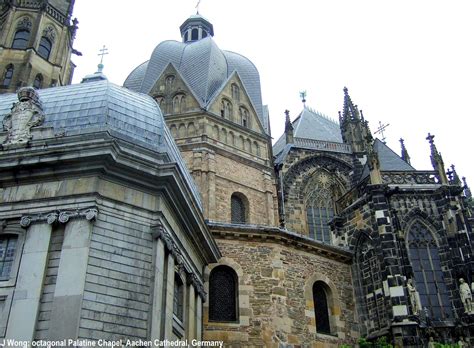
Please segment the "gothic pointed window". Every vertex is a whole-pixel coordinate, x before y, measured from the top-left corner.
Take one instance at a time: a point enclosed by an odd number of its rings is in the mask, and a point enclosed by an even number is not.
[[[247,109],[243,107],[240,107],[239,114],[240,112],[240,117],[241,125],[247,128],[250,128],[250,120],[249,113]]]
[[[331,243],[330,230],[329,222],[334,218],[334,204],[331,191],[329,189],[321,187],[322,188],[317,188],[311,192],[306,204],[309,235],[310,238],[326,243]]]
[[[8,234],[0,236],[0,280],[8,280],[12,269],[16,251],[18,243],[18,235]]]
[[[26,29],[19,29],[15,34],[12,45],[12,48],[17,49],[23,49],[27,48],[30,36],[30,31]]]
[[[167,91],[170,91],[173,87],[174,82],[175,80],[175,76],[173,75],[167,75],[165,79],[165,87]]]
[[[221,103],[221,116],[227,119],[231,119],[232,117],[232,105],[230,101],[226,99],[223,99]]]
[[[313,299],[315,315],[316,325],[316,332],[326,334],[331,334],[330,317],[328,302],[328,286],[321,281],[318,281],[313,284]]]
[[[181,113],[185,111],[186,107],[186,98],[184,94],[178,94],[174,96],[172,104],[173,108],[173,113]]]
[[[240,90],[237,84],[233,83],[231,86],[232,93],[232,97],[234,100],[235,101],[240,101]]]
[[[191,34],[191,40],[193,41],[198,40],[198,30],[199,29],[196,28],[192,29]]]
[[[13,76],[14,68],[15,67],[11,64],[6,67],[3,79],[2,86],[5,87],[9,87],[11,83]]]
[[[447,288],[444,279],[437,242],[425,224],[417,219],[411,226],[407,237],[407,241],[410,261],[414,274],[415,286],[420,295],[421,304],[425,311],[432,321],[440,321],[452,318],[452,313],[450,301]]]
[[[247,217],[246,200],[244,196],[240,194],[234,193],[231,197],[231,222],[241,224],[246,223]]]
[[[236,322],[238,319],[238,278],[236,273],[232,268],[222,265],[214,268],[211,272],[209,282],[209,321],[230,322]]]
[[[33,83],[33,87],[37,89],[41,89],[43,84],[43,76],[41,74],[37,74]]]
[[[49,59],[52,47],[52,42],[47,37],[43,36],[40,41],[38,49],[38,53],[39,55],[40,56],[46,60],[48,60]]]

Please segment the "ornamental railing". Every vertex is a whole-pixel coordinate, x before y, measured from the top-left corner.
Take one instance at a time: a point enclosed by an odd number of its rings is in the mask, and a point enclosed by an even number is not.
[[[299,147],[303,147],[323,151],[327,151],[343,153],[351,153],[351,149],[350,145],[340,143],[325,141],[309,139],[299,138],[294,138],[294,144]]]
[[[47,13],[59,22],[62,23],[67,24],[67,17],[54,7],[49,4],[46,4],[46,11]],[[44,2],[42,1],[20,0],[18,2],[18,6],[21,7],[31,8],[35,9],[39,9],[45,6]]]
[[[438,183],[437,177],[435,171],[408,171],[404,172],[381,172],[383,183],[388,184],[393,184],[397,185],[406,184],[434,184]]]

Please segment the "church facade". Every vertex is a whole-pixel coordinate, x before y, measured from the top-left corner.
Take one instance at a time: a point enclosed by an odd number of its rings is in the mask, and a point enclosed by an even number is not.
[[[213,40],[214,26],[198,13],[188,18],[180,27],[182,42],[166,41],[158,44],[148,60],[131,72],[121,88],[109,82],[101,72],[86,77],[80,85],[70,85],[75,21],[71,21],[73,1],[7,1],[0,10],[0,70],[4,95],[0,95],[0,114],[3,118],[1,158],[1,219],[0,337],[29,340],[74,338],[92,340],[193,340],[223,341],[227,347],[324,347],[355,346],[360,336],[374,341],[383,337],[401,347],[425,347],[430,337],[441,342],[457,342],[460,337],[474,338],[472,301],[473,261],[471,194],[453,169],[447,172],[432,135],[428,136],[434,171],[419,171],[411,166],[408,152],[403,143],[401,157],[372,135],[366,121],[345,90],[339,124],[306,107],[293,122],[287,112],[285,132],[272,147],[268,109],[262,102],[258,70],[249,59],[237,53],[221,50]],[[48,25],[55,27],[52,39]],[[37,84],[38,73],[45,84]]]

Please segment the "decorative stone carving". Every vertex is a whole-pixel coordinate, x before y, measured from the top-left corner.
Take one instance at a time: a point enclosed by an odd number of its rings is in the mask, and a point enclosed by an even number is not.
[[[44,116],[40,99],[35,89],[31,87],[23,87],[18,90],[17,94],[19,102],[13,104],[13,105],[9,114],[5,115],[3,122],[3,127],[8,133],[7,137],[3,145],[3,147],[19,146],[27,144],[32,137],[30,132],[31,128],[40,125],[44,122]]]
[[[54,42],[56,35],[56,33],[53,27],[51,26],[47,26],[43,31],[43,36],[47,38],[52,42]]]
[[[35,215],[26,215],[21,217],[20,222],[20,226],[24,228],[29,227],[33,223],[46,223],[51,225],[58,221],[61,223],[66,223],[72,218],[84,218],[89,221],[93,220],[97,217],[98,211],[96,208],[81,209],[83,210],[78,209],[73,211],[55,211],[48,213],[42,213]]]
[[[461,299],[462,302],[464,307],[465,313],[470,314],[474,313],[473,312],[472,299],[472,295],[471,290],[469,286],[464,280],[465,279],[461,278],[459,280],[459,291]]]
[[[422,308],[421,303],[420,296],[418,292],[413,284],[413,280],[412,279],[408,279],[407,284],[408,293],[409,293],[410,304],[414,315],[419,315]]]

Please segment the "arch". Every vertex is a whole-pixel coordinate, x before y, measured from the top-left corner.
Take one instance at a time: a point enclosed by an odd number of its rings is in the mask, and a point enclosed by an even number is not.
[[[178,137],[180,138],[184,138],[186,135],[186,127],[184,123],[182,123],[179,125],[178,132]]]
[[[14,36],[12,44],[12,48],[17,49],[26,49],[28,45],[30,37],[30,30],[26,29],[20,29],[18,30],[17,30]]]
[[[188,124],[188,128],[187,133],[188,136],[195,136],[196,134],[196,128],[193,122],[192,122]]]
[[[260,157],[261,156],[260,149],[260,148],[257,142],[255,140],[253,143],[253,152],[256,156]]]
[[[239,299],[238,301],[238,276],[234,269],[225,265],[219,265],[210,270],[209,281],[209,321],[228,322],[237,322],[239,317],[238,312]]]
[[[175,79],[175,76],[171,74],[165,77],[165,87],[167,91],[170,91],[173,87]]]
[[[406,246],[416,288],[420,296],[421,306],[427,310],[430,318],[441,321],[453,319],[452,308],[448,291],[445,281],[444,273],[442,267],[442,262],[439,251],[439,243],[433,230],[422,218],[414,218],[408,226],[406,232]]]
[[[233,108],[232,104],[228,99],[224,98],[223,98],[221,102],[221,116],[227,119],[232,119],[233,112]]]
[[[239,109],[240,120],[240,124],[244,127],[249,128],[251,128],[250,121],[250,116],[248,111],[245,107],[241,106]]]
[[[222,128],[220,132],[220,138],[219,138],[221,142],[226,143],[227,143],[227,132],[225,128]]]
[[[239,149],[243,149],[244,147],[244,137],[241,135],[239,135],[237,139],[237,143],[236,145]]]
[[[231,223],[243,224],[248,222],[249,212],[249,205],[248,200],[246,196],[239,192],[234,192],[231,196]]]
[[[41,89],[43,85],[43,79],[44,81],[42,74],[37,74],[35,78],[33,83],[33,87],[37,89]]]
[[[199,33],[197,28],[193,28],[195,29],[192,29],[191,34],[191,40],[198,40]]]
[[[177,128],[175,124],[171,124],[173,125],[170,125],[170,131],[173,137],[173,138],[177,138],[178,134],[178,132]]]
[[[172,105],[173,113],[181,113],[185,111],[186,109],[186,95],[182,93],[178,93],[180,94],[176,94],[173,98]]]
[[[214,125],[213,128],[213,138],[216,140],[220,139],[219,138],[219,127],[216,125]]]
[[[250,154],[252,151],[251,140],[247,138],[245,141],[245,151],[249,152]]]
[[[5,69],[5,73],[4,71],[2,86],[5,87],[9,87],[13,78],[14,69],[14,65],[13,64],[9,64]]]
[[[321,274],[314,274],[305,281],[304,294],[307,305],[305,313],[310,318],[309,322],[314,323],[313,329],[317,334],[338,335],[338,331],[337,324],[339,321],[341,310],[341,302],[339,298],[337,289],[333,282],[326,276]]]
[[[231,84],[232,99],[235,101],[239,102],[240,100],[240,89],[238,85],[234,83]]]
[[[159,105],[160,108],[163,113],[165,113],[164,107],[165,105],[165,100],[164,96],[160,95],[157,95],[153,97]]]
[[[1,235],[0,236],[0,281],[9,280],[13,270],[16,255],[19,248],[19,235],[17,234],[6,233]]]

